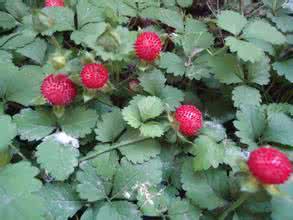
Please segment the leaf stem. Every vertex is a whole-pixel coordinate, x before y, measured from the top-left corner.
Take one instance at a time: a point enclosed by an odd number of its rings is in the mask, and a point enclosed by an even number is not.
[[[144,141],[144,140],[151,139],[148,137],[137,137],[139,138],[135,138],[137,139],[121,142],[118,143],[113,145],[107,149],[104,149],[100,151],[97,151],[84,157],[80,158],[79,162],[81,162],[92,159],[100,155],[114,150],[128,145]]]
[[[225,220],[228,215],[233,211],[239,207],[249,196],[249,193],[243,193],[228,209],[227,208],[225,212],[222,212],[224,213],[220,216],[219,220]]]

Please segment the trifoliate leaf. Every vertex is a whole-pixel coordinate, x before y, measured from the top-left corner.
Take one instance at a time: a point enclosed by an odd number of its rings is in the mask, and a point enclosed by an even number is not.
[[[266,123],[265,119],[265,115],[263,111],[259,108],[252,106],[247,105],[241,107],[241,110],[237,111],[237,119],[238,120],[234,121],[234,125],[237,129],[236,135],[240,138],[241,142],[247,144],[249,147],[253,148],[257,147],[257,142],[259,137],[260,138],[265,128]]]
[[[110,203],[106,203],[101,207],[100,208],[97,214],[95,219],[99,219],[116,220],[142,220],[141,215],[136,205],[126,201],[115,201]]]
[[[268,117],[268,124],[263,136],[263,139],[270,142],[280,143],[286,145],[293,146],[293,138],[292,134],[293,124],[293,119],[285,114],[283,113],[270,113]]]
[[[227,11],[223,11],[219,14],[217,18],[217,25],[224,30],[229,32],[235,35],[236,36],[240,34],[240,33],[247,23],[247,19],[242,15],[236,12],[225,10]]]
[[[224,155],[224,146],[221,144],[217,144],[217,142],[210,138],[202,135],[195,139],[194,154],[195,152],[196,156],[193,160],[193,168],[195,171],[206,170],[210,168],[210,167],[217,168],[222,161],[223,163]]]
[[[96,139],[102,142],[109,142],[114,141],[117,137],[125,128],[126,124],[119,109],[113,109],[113,111],[109,113],[106,113],[102,115],[102,120],[97,122],[97,129],[95,129],[95,131],[97,135]]]
[[[107,198],[107,196],[110,192],[112,183],[111,184],[111,179],[103,177],[98,175],[95,168],[90,163],[86,162],[80,165],[81,170],[77,172],[77,179],[79,183],[76,189],[80,196],[80,198],[88,200],[90,202],[92,202],[100,200]]]
[[[259,91],[260,90],[247,86],[244,85],[242,86],[235,87],[232,93],[233,94],[232,99],[234,102],[234,106],[236,107],[240,107],[244,105],[260,106],[261,100],[261,95]]]
[[[39,145],[38,145],[36,154],[38,163],[40,164],[42,168],[46,170],[50,174],[57,180],[63,181],[68,178],[70,174],[74,171],[74,168],[78,165],[78,161],[79,151],[75,148],[70,145],[64,145],[58,142],[51,137],[43,142]]]
[[[167,73],[171,73],[175,75],[176,76],[180,76],[184,75],[185,70],[184,59],[183,61],[180,57],[173,53],[167,52],[168,53],[163,53],[161,56],[160,63],[160,67],[166,69]]]
[[[248,80],[251,82],[258,83],[256,84],[262,85],[266,85],[269,83],[270,79],[270,68],[271,70],[270,59],[266,56],[264,56],[261,60],[261,61],[254,63],[249,63],[248,66]]]
[[[210,47],[214,42],[214,37],[211,33],[207,32],[199,32],[197,33],[188,33],[184,34],[182,43],[184,51],[186,56],[191,56],[194,51],[199,49],[206,49]]]
[[[293,59],[291,59],[284,61],[280,62],[276,62],[272,65],[275,71],[277,71],[278,74],[282,76],[286,76],[284,77],[291,82],[293,82],[293,75],[292,71],[293,65]]]
[[[1,11],[0,14],[0,27],[4,29],[11,29],[15,27],[16,25],[17,27],[18,22],[16,21],[14,17],[9,14],[5,12]]]
[[[161,92],[159,96],[163,102],[167,105],[167,108],[171,111],[175,110],[176,108],[180,106],[181,102],[183,102],[184,98],[184,93],[180,90],[174,87],[170,86],[165,86],[165,87]]]
[[[142,124],[139,110],[137,105],[135,103],[125,107],[122,111],[123,118],[131,127],[135,128],[139,128],[141,124]]]
[[[179,199],[175,199],[177,200],[173,200],[170,205],[169,208],[168,214],[170,218],[170,220],[199,220],[201,215],[201,213],[200,209],[194,206],[186,199],[181,200]]]
[[[208,63],[212,70],[211,71],[220,82],[227,84],[237,83],[242,82],[243,75],[243,71],[241,65],[235,56],[229,54],[225,54],[225,55],[210,57]]]
[[[147,120],[155,118],[161,115],[164,110],[164,108],[163,104],[159,98],[152,96],[154,97],[145,97],[137,102],[137,104],[142,121],[147,121]]]
[[[244,30],[243,32],[245,32],[243,34],[245,38],[253,38],[266,41],[273,44],[282,44],[286,42],[286,40],[285,36],[274,27],[272,25],[265,21],[261,20],[257,20],[250,22]]]
[[[127,158],[122,158],[121,162],[114,179],[114,185],[112,194],[117,196],[114,198],[125,198],[129,199],[135,196],[137,191],[146,184],[149,186],[154,186],[161,182],[162,178],[162,163],[159,158],[155,158],[148,161],[142,164],[133,164],[126,159]]]
[[[78,107],[74,108],[66,109],[66,111],[63,117],[59,119],[58,123],[59,123],[63,131],[68,134],[74,137],[86,137],[84,136],[91,133],[93,128],[95,127],[97,119],[97,115],[95,111],[90,109],[86,109],[85,107]]]
[[[264,54],[264,53],[261,49],[257,47],[253,44],[245,41],[239,40],[234,37],[230,37],[232,36],[228,37],[225,40],[226,45],[229,46],[230,50],[233,52],[237,52],[237,54],[244,62],[249,61],[253,63],[259,61],[263,58]]]
[[[23,109],[20,113],[14,116],[14,122],[16,123],[17,127],[17,131],[21,138],[21,139],[30,141],[39,140],[47,136],[55,129],[56,129],[55,123],[56,123],[55,119],[53,115],[46,111],[36,111],[29,109]]]
[[[6,115],[1,115],[0,118],[0,130],[1,134],[0,139],[0,152],[3,151],[8,148],[9,144],[10,144],[12,139],[17,135],[16,126],[12,121],[10,116]]]
[[[153,70],[152,72],[142,75],[139,80],[140,80],[140,84],[146,92],[150,93],[150,94],[155,96],[159,96],[165,85],[166,79],[165,77],[160,70]]]
[[[80,201],[77,194],[74,190],[73,187],[68,184],[64,184],[58,183],[60,184],[48,184],[44,185],[38,193],[41,196],[43,201],[46,206],[46,219],[62,220],[70,218],[82,207],[82,203]]]
[[[194,172],[192,165],[192,159],[191,161],[190,159],[185,161],[182,168],[181,179],[182,185],[183,183],[183,188],[186,192],[187,197],[192,200],[192,202],[202,208],[206,208],[210,210],[211,210],[224,205],[225,204],[225,200],[218,195],[214,190],[208,180],[207,176],[206,174],[210,171],[206,171]]]
[[[43,216],[45,211],[45,207],[40,197],[32,193],[39,191],[42,185],[42,183],[34,177],[40,172],[37,168],[33,167],[27,162],[18,162],[20,163],[6,165],[6,166],[0,169],[0,197],[1,201],[0,208],[0,215],[2,219],[9,220],[44,220]]]
[[[145,140],[135,143],[127,145],[119,149],[122,154],[130,161],[134,163],[142,163],[149,160],[154,157],[156,157],[159,153],[160,155],[161,147],[160,143],[155,140],[156,139],[149,139]],[[121,142],[129,141],[141,135],[135,130],[129,130],[118,140]]]
[[[76,7],[77,13],[78,23],[78,27],[81,28],[86,24],[91,23],[96,23],[101,22],[104,20],[103,17],[103,13],[102,8],[100,8],[93,4],[88,0],[80,0],[77,5]]]
[[[46,53],[47,47],[47,42],[39,38],[36,39],[30,44],[29,44],[22,48],[20,48],[17,50],[15,51],[17,52],[26,57],[27,57],[40,64],[42,64]]]

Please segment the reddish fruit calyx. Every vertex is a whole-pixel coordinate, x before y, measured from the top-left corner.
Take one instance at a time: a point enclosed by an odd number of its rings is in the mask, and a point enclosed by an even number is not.
[[[55,106],[65,106],[69,104],[73,101],[77,94],[77,91],[75,86],[73,82],[69,79],[67,75],[60,73],[56,75],[52,74],[51,74],[44,79],[42,84],[41,87],[41,92],[44,97],[48,102],[49,103]]]
[[[282,184],[287,181],[292,171],[292,167],[290,162],[288,158],[285,154],[274,148],[261,147],[251,152],[248,161],[248,166],[250,171],[254,177],[264,184]]]
[[[62,7],[66,6],[64,4],[64,0],[45,0],[45,7]]]
[[[152,32],[144,32],[139,35],[135,43],[135,50],[136,54],[139,59],[144,60],[149,62],[153,62],[159,55],[162,49],[162,44],[160,38],[156,33]]]
[[[83,68],[80,75],[81,77],[82,82],[85,87],[89,89],[99,89],[105,86],[107,83],[109,79],[109,76],[108,71],[104,65],[100,64],[88,64],[83,67]]]
[[[179,130],[184,136],[188,136],[187,137],[196,135],[198,132],[202,127],[203,122],[202,115],[201,111],[196,108],[195,106],[191,105],[181,105],[180,107],[176,109],[175,115],[175,119],[179,125]]]

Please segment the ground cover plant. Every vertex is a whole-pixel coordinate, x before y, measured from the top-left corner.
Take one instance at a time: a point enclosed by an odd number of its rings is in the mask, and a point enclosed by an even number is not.
[[[293,220],[293,192],[292,163],[293,157],[293,6],[292,1],[278,0],[76,0],[0,0],[0,219],[7,220],[168,220]]]

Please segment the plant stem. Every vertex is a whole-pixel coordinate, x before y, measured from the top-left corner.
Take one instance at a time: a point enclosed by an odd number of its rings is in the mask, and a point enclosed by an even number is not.
[[[228,209],[227,208],[220,217],[219,220],[225,220],[228,215],[233,211],[239,207],[249,196],[249,194],[247,193],[243,193]]]
[[[90,154],[84,157],[80,158],[79,162],[81,162],[92,159],[102,154],[112,151],[121,147],[123,147],[132,144],[144,141],[144,140],[151,139],[148,137],[139,137],[133,140],[126,141],[115,144],[110,147],[106,149],[102,149],[101,151],[97,151],[92,154]]]

